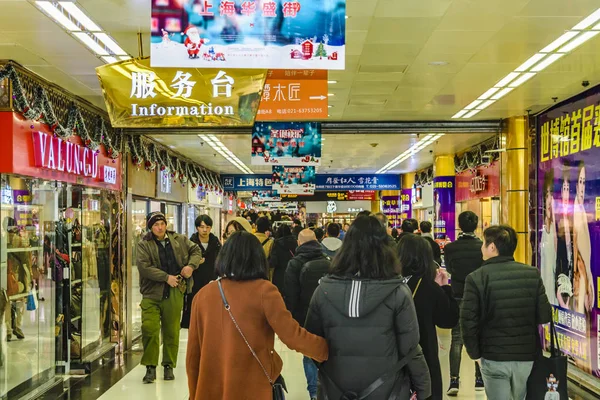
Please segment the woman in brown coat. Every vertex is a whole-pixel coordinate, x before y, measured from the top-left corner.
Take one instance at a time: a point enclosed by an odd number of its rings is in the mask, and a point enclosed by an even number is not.
[[[247,232],[234,232],[225,243],[216,262],[217,272],[223,279],[209,283],[193,299],[186,362],[190,399],[253,400],[272,399],[272,390],[269,380],[241,336],[224,305],[219,288],[220,281],[231,312],[244,335],[265,368],[272,382],[280,376],[283,362],[274,349],[274,335],[277,334],[281,341],[289,347],[319,362],[328,360],[328,347],[325,340],[304,330],[290,315],[277,288],[268,281],[268,264],[261,245],[255,236]]]

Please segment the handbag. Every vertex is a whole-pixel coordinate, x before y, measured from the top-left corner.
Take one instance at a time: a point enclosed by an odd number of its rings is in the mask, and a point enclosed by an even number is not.
[[[37,300],[37,292],[34,288],[28,295],[27,298],[27,310],[30,311],[34,311],[36,310],[38,305]]]
[[[549,398],[553,398],[568,399],[567,376],[568,361],[566,356],[562,355],[559,345],[553,320],[551,320],[550,327],[551,344],[550,353],[550,357],[543,356],[540,338],[536,331],[537,342],[539,353],[538,358],[534,363],[533,367],[527,382],[527,393],[526,400],[543,400]],[[548,393],[557,393],[552,397],[548,396]]]
[[[256,359],[272,387],[272,396],[273,400],[285,400],[285,393],[287,393],[287,388],[284,379],[280,374],[276,381],[273,381],[264,366],[251,346],[242,331],[232,313],[231,308],[229,304],[226,299],[221,282],[222,277],[218,277],[217,281],[224,306],[236,328],[242,337],[255,359]]]

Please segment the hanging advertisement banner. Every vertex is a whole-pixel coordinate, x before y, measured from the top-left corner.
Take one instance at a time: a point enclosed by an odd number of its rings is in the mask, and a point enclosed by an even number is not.
[[[538,147],[539,155],[537,188],[538,198],[538,220],[539,244],[537,260],[548,298],[553,307],[553,315],[561,349],[582,370],[600,378],[599,328],[600,274],[600,105],[600,87],[597,87],[538,116]],[[549,327],[545,327],[546,346],[550,345]]]
[[[96,69],[103,91],[105,101],[112,126],[124,128],[177,126],[182,127],[213,126],[250,126],[254,122],[267,72],[262,70],[156,68],[150,67],[149,58],[129,60],[102,66]]]
[[[244,191],[271,191],[272,185],[272,175],[264,174],[260,175],[222,175],[223,187],[225,191],[237,191],[235,192]]]
[[[397,227],[401,225],[402,217],[400,194],[396,196],[381,196],[382,212],[388,217],[388,221],[393,227]]]
[[[373,174],[331,175],[333,174],[328,174],[324,175],[318,175],[316,180],[317,190],[400,190],[400,177],[397,175],[383,174],[379,175]]]
[[[294,166],[290,167],[286,166],[273,166],[272,186],[272,190],[280,194],[313,194],[315,189],[315,177],[316,175],[314,166]]]
[[[321,165],[321,149],[322,145],[321,124],[313,122],[258,122],[253,125],[251,165],[315,166]]]
[[[434,236],[436,240],[446,240],[455,241],[455,227],[456,223],[455,218],[455,176],[450,177],[434,177]]]
[[[255,121],[311,121],[328,118],[328,72],[321,70],[269,70],[263,90],[261,101]]]
[[[412,218],[412,195],[413,189],[402,189],[401,194],[401,213],[402,219],[405,219]]]
[[[234,0],[196,0],[174,1],[153,0],[151,26],[151,58],[153,67],[224,68],[306,69],[343,70],[345,66],[345,30],[346,0],[311,1],[305,0],[264,0],[260,1]]]

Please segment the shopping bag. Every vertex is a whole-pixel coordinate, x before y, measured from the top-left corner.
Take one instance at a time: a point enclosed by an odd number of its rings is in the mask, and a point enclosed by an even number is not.
[[[37,300],[37,292],[34,288],[29,294],[27,298],[27,310],[30,311],[34,311],[36,310],[38,305]]]
[[[541,344],[538,337],[539,354],[538,358],[535,362],[527,383],[527,393],[526,400],[564,399],[568,399],[567,380],[567,371],[568,361],[566,356],[562,355],[557,338],[555,327],[553,321],[551,321],[550,328],[551,344],[550,353],[550,357],[544,357],[541,351]]]

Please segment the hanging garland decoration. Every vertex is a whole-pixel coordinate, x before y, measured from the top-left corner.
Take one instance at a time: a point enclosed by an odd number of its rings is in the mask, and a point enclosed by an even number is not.
[[[432,183],[433,181],[433,167],[429,167],[429,168],[419,171],[415,173],[415,184],[418,186],[424,186]]]
[[[132,156],[132,162],[139,170],[142,166],[149,171],[153,171],[158,168],[162,171],[166,171],[175,182],[179,181],[183,185],[189,182],[193,188],[199,187],[224,194],[219,175],[207,170],[201,166],[193,162],[182,160],[178,156],[162,145],[148,140],[141,136],[136,136],[130,135],[127,139],[127,145]]]
[[[499,148],[500,150],[500,142],[498,137],[494,137],[483,142],[477,145],[460,155],[455,155],[455,169],[456,173],[460,173],[466,170],[473,170],[482,165],[488,165],[499,159],[500,155]],[[490,150],[497,150],[489,153],[486,152]]]
[[[105,146],[110,157],[115,159],[120,155],[122,142],[120,137],[122,132],[107,128],[107,124],[99,114],[94,128],[91,133],[86,125],[80,109],[75,102],[71,103],[68,111],[66,124],[62,124],[58,119],[51,101],[45,88],[36,82],[33,92],[33,97],[30,101],[26,95],[18,72],[12,64],[6,64],[0,70],[0,81],[6,79],[11,83],[13,104],[16,111],[23,115],[26,119],[47,124],[55,136],[65,140],[75,134],[81,137],[85,146],[97,152],[101,144]]]

